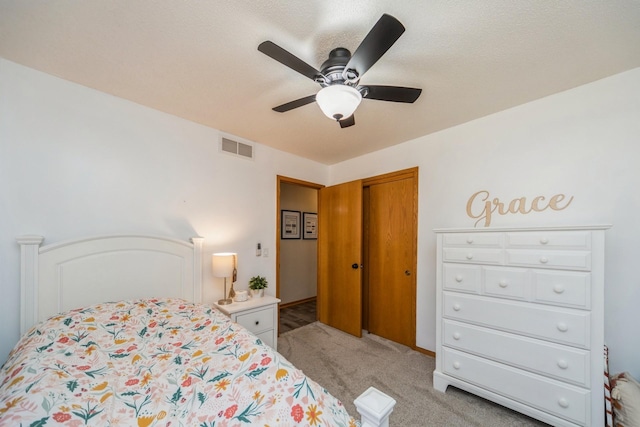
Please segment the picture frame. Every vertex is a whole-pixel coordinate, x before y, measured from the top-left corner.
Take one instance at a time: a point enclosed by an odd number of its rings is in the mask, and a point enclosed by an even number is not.
[[[307,212],[303,212],[303,239],[310,240],[316,240],[318,237],[318,218],[317,213]]]
[[[281,210],[281,239],[301,239],[301,211]]]

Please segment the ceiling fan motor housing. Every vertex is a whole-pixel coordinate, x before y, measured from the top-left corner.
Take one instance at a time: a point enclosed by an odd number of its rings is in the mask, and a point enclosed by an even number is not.
[[[332,50],[329,54],[329,58],[321,65],[321,74],[316,81],[322,86],[325,87],[335,84],[345,84],[356,87],[359,77],[355,70],[349,70],[346,81],[343,75],[343,71],[351,58],[351,52],[345,48],[339,47]]]

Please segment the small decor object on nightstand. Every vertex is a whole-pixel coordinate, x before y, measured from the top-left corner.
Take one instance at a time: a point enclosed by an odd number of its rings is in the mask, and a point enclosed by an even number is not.
[[[237,290],[235,294],[234,301],[238,302],[242,302],[247,301],[248,297],[248,292],[245,290]]]
[[[253,276],[249,281],[249,287],[251,291],[252,297],[264,297],[264,289],[268,287],[268,283],[266,278],[261,276]]]

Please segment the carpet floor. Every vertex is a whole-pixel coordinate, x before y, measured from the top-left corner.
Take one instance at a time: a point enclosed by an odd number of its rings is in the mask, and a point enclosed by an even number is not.
[[[390,425],[408,427],[431,426],[509,427],[520,426],[544,426],[548,425],[531,418],[450,386],[444,394],[433,389],[432,374],[436,364],[434,359],[407,347],[370,334],[363,334],[363,338],[357,338],[317,322],[280,334],[278,341],[278,351],[308,376],[323,386],[333,395],[342,401],[349,413],[358,419],[353,400],[370,386],[374,386],[398,401],[390,418]]]

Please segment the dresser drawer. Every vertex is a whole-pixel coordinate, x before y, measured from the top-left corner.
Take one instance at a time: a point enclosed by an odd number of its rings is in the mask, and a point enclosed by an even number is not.
[[[528,296],[530,285],[530,275],[528,271],[524,269],[519,269],[499,267],[483,267],[484,275],[484,294],[504,298],[519,299],[524,300]]]
[[[501,233],[452,233],[443,235],[443,246],[447,247],[449,246],[482,247],[501,247],[502,245],[503,238]]]
[[[590,271],[591,266],[591,253],[587,251],[547,251],[525,250],[514,250],[506,250],[506,265],[527,266],[539,268],[562,269]]]
[[[479,264],[503,264],[504,260],[504,251],[500,249],[465,248],[443,248],[443,261],[448,262],[457,262]]]
[[[243,326],[255,334],[257,334],[265,330],[274,329],[274,307],[268,307],[266,308],[240,314],[237,315],[235,321]]]
[[[570,382],[576,385],[590,387],[589,367],[590,363],[590,352],[588,351],[538,340],[449,320],[443,320],[443,344],[464,351],[563,381]]]
[[[514,368],[444,347],[442,352],[444,373],[491,391],[516,401],[525,402],[530,406],[542,410],[579,425],[585,425],[592,420],[588,420],[590,400],[590,394],[588,390],[562,383]],[[593,420],[593,425],[602,425],[602,420]]]
[[[534,293],[533,297],[535,301],[543,303],[587,309],[591,309],[591,273],[581,272],[549,271],[538,271],[533,272]]]
[[[481,285],[481,267],[472,265],[448,264],[444,264],[443,268],[444,274],[444,279],[443,288],[446,290],[452,290],[475,293],[480,293]]]
[[[590,243],[591,233],[586,231],[569,231],[565,232],[559,231],[536,231],[534,232],[514,232],[506,233],[506,241],[507,247],[516,248],[525,248],[578,249],[590,249]]]
[[[443,292],[443,317],[529,336],[584,348],[588,348],[590,343],[590,313],[586,311],[557,308],[514,301],[506,301],[457,293]]]

